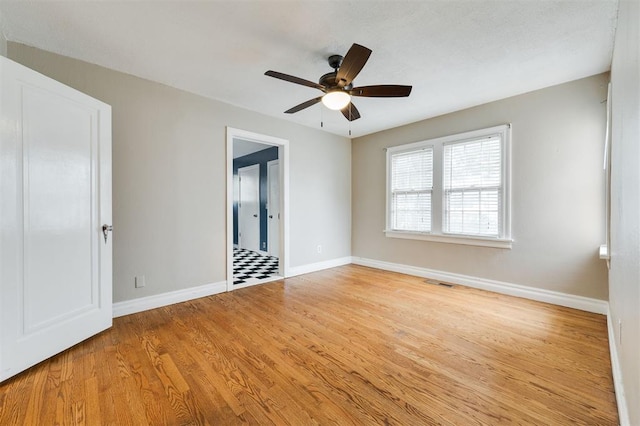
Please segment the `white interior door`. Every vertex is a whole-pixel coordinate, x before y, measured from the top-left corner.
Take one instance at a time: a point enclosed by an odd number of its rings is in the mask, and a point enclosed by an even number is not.
[[[4,380],[49,357],[111,326],[112,320],[112,239],[109,233],[106,242],[101,228],[103,224],[111,225],[111,107],[14,62],[0,56],[0,186],[0,380]]]
[[[239,238],[239,247],[256,252],[260,250],[260,219],[259,186],[259,164],[238,169],[239,185],[239,197],[238,214],[239,222],[238,226]]]
[[[267,163],[268,191],[268,221],[267,219],[268,226],[267,233],[268,249],[269,255],[279,257],[280,243],[280,195],[279,160],[274,160]]]

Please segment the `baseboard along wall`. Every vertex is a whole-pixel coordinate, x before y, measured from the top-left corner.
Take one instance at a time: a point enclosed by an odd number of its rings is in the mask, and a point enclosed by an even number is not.
[[[462,285],[494,292],[553,304],[605,315],[608,311],[608,305],[607,301],[541,289],[510,283],[442,271],[358,257],[352,257],[352,263],[359,265],[417,276],[454,284]]]
[[[290,267],[288,271],[287,277],[291,277],[301,275],[318,271],[335,267],[346,265],[352,263],[352,257],[348,256],[349,257],[344,257],[300,266],[296,267]]]
[[[358,257],[343,257],[326,261],[289,268],[287,277],[291,277],[335,267],[346,265],[351,263],[378,269],[402,273],[495,292],[582,310],[605,315],[609,312],[607,301],[562,293],[504,282],[425,268]],[[113,316],[117,317],[186,301],[219,293],[226,291],[226,281],[214,283],[116,303],[113,304]]]
[[[224,292],[226,291],[226,281],[223,281],[215,283],[207,284],[200,286],[188,288],[140,298],[119,302],[113,304],[113,316],[114,318],[174,304],[212,295]]]
[[[624,390],[622,373],[615,339],[614,324],[609,312],[607,312],[608,337],[612,369],[612,373],[616,399],[618,409],[619,421],[620,426],[630,426],[629,414]]]
[[[226,281],[219,282],[165,293],[113,303],[113,318],[132,314],[173,304],[221,293],[226,291]],[[287,277],[291,277],[349,264],[351,263],[351,257],[344,257],[321,262],[289,268]]]

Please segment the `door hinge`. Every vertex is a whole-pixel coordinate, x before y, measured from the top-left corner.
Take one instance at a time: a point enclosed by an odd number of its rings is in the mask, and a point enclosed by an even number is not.
[[[108,233],[113,231],[113,226],[105,224],[102,226],[102,230],[104,238],[105,244],[107,243],[108,235]]]

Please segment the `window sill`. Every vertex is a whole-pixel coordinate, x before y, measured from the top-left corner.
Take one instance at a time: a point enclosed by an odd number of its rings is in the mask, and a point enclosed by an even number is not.
[[[460,236],[424,233],[408,232],[389,230],[384,230],[386,237],[430,241],[435,242],[467,245],[487,247],[507,249],[511,249],[513,241],[512,239],[503,239],[487,238],[467,236]]]

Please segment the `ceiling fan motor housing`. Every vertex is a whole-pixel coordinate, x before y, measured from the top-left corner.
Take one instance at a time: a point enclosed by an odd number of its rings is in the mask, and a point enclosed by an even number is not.
[[[327,89],[327,91],[338,88],[337,79],[337,71],[336,71],[322,75],[319,80],[319,84],[325,86]],[[352,83],[349,84],[340,89],[347,90],[347,91],[352,89],[353,85]]]
[[[337,85],[336,82],[336,77],[337,73],[335,70],[334,72],[328,73],[321,76],[319,80],[319,84],[324,86],[328,88],[331,88]]]
[[[338,84],[337,75],[338,70],[342,64],[343,56],[338,54],[329,56],[328,61],[329,65],[335,70],[333,72],[322,75],[319,80],[319,84],[323,85],[329,90],[338,88]],[[350,84],[343,87],[342,89],[346,90],[350,90],[354,85]]]

